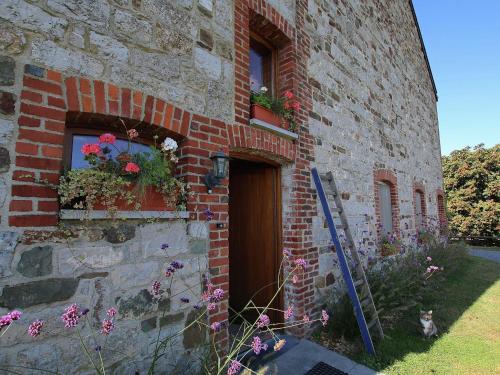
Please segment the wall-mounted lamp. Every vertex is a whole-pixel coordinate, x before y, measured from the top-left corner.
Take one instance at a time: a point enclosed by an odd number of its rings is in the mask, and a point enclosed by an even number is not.
[[[213,168],[210,172],[205,175],[204,179],[209,193],[211,193],[213,188],[219,185],[224,178],[226,178],[227,172],[228,171],[229,157],[222,152],[223,151],[218,151],[211,157]]]

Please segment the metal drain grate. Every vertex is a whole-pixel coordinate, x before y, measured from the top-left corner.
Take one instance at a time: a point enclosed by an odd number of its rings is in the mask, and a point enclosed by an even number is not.
[[[305,375],[348,375],[348,374],[323,362],[318,362],[313,368],[308,371]]]

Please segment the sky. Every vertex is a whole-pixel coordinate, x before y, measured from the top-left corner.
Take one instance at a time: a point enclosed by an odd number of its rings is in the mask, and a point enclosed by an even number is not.
[[[500,0],[413,0],[438,93],[438,111],[442,154],[447,155],[454,150],[483,143],[488,147],[500,143]]]

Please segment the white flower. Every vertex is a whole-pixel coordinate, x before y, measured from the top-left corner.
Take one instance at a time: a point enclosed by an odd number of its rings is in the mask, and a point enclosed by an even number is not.
[[[260,88],[260,91],[264,93],[266,93],[268,90],[268,88],[264,86]]]
[[[178,145],[176,141],[174,139],[167,137],[165,139],[161,145],[162,149],[167,152],[170,151],[176,151],[178,147]]]

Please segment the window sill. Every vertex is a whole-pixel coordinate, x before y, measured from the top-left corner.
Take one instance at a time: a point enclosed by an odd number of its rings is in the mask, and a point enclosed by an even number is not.
[[[281,128],[256,118],[251,118],[250,120],[250,124],[251,126],[265,130],[275,134],[281,137],[293,140],[297,140],[299,135],[295,133]]]
[[[114,217],[118,219],[189,219],[189,211],[118,211]],[[85,210],[81,210],[61,209],[59,215],[61,220],[79,220],[84,218],[85,214]],[[87,218],[93,220],[109,220],[110,218],[108,212],[104,210],[96,210],[89,212]]]

